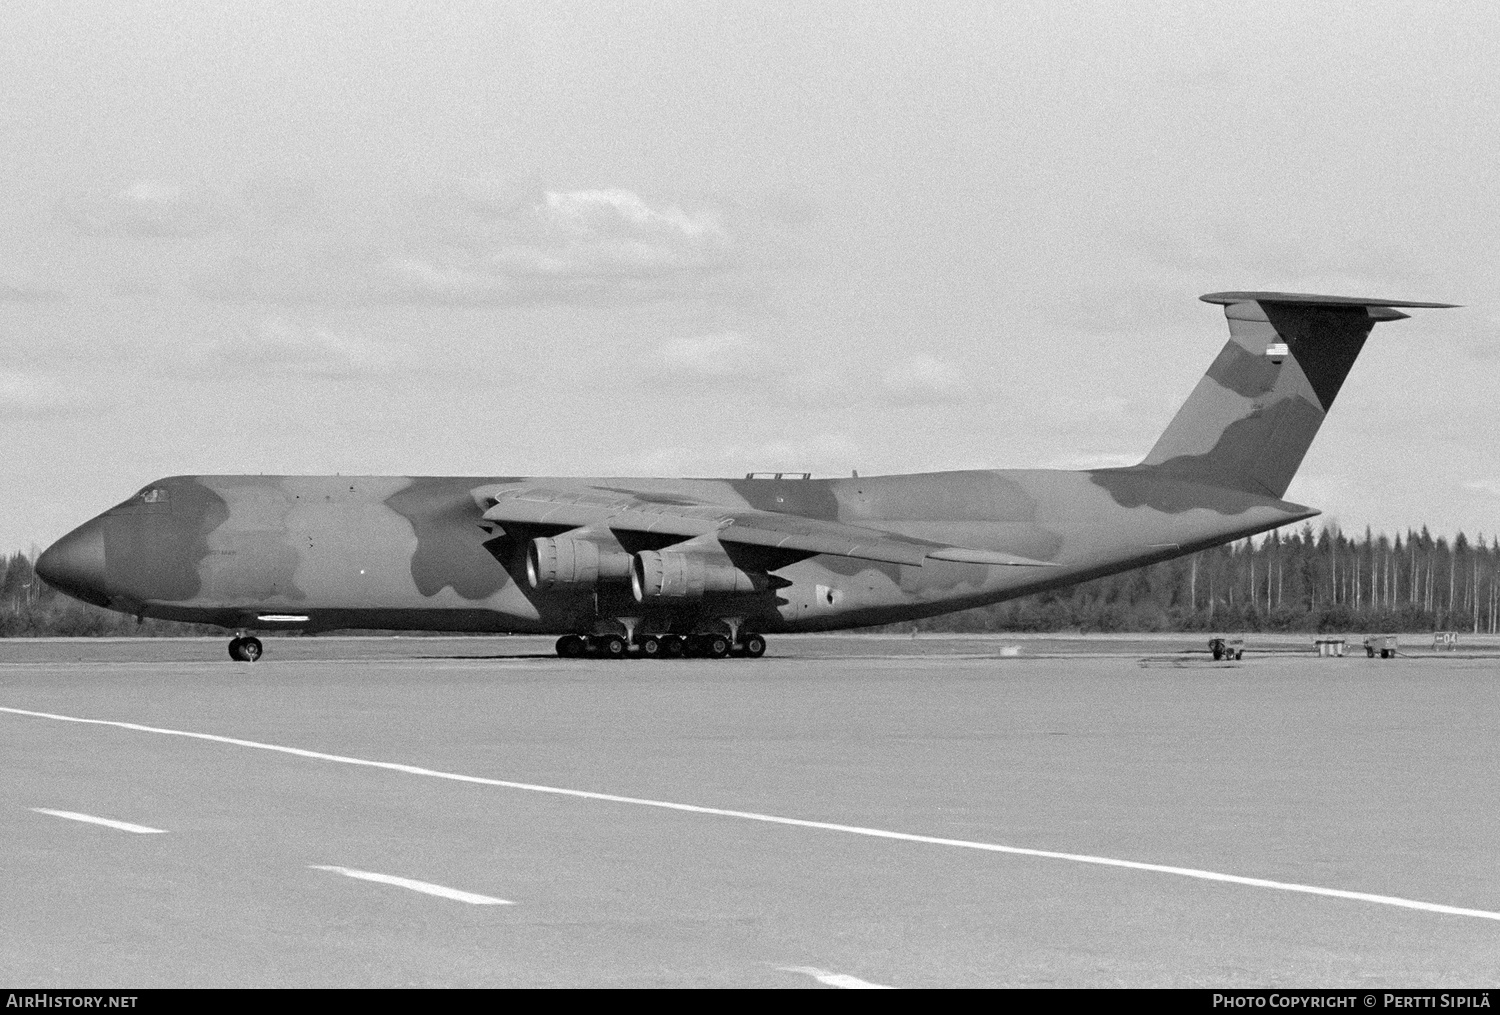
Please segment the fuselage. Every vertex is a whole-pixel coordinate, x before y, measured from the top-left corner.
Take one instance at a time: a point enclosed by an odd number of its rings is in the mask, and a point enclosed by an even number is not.
[[[1174,481],[1132,468],[1094,471],[992,470],[831,479],[698,479],[463,477],[179,476],[159,480],[68,534],[37,562],[46,580],[83,600],[137,615],[211,623],[238,629],[385,629],[559,633],[594,630],[602,620],[624,617],[684,631],[718,616],[763,632],[837,629],[917,618],[1003,600],[1159,561],[1310,517],[1316,511],[1267,496]],[[933,560],[914,566],[823,554],[772,562],[770,587],[667,607],[644,607],[631,599],[629,582],[602,580],[592,587],[539,589],[526,579],[525,545],[534,533],[487,522],[483,515],[497,494],[533,489],[615,492],[644,502],[709,504],[861,526],[905,538],[1015,554],[1053,566],[1014,567]],[[618,533],[620,552],[636,552],[630,534]],[[605,524],[592,538],[616,539]]]

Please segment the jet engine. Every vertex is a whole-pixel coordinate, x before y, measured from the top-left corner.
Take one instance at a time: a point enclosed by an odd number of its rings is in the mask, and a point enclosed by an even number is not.
[[[727,556],[695,553],[643,551],[635,555],[630,575],[634,598],[639,603],[699,600],[706,593],[745,593],[762,591],[769,586],[768,574],[741,570]]]
[[[597,543],[588,540],[563,537],[543,537],[532,540],[527,550],[526,561],[527,576],[532,588],[547,589],[559,586],[592,586],[602,579],[624,579],[631,574],[631,557],[627,553],[601,549]]]

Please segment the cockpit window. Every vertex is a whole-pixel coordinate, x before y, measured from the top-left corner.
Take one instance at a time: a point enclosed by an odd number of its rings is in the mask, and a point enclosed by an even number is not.
[[[156,487],[158,488],[149,488],[143,491],[139,494],[139,498],[143,503],[150,504],[162,503],[166,502],[171,498],[168,489]]]

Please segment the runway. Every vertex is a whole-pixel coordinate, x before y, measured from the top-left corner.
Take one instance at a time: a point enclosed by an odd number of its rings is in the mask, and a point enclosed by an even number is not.
[[[270,638],[261,663],[231,664],[220,640],[0,641],[0,979],[25,987],[286,986],[1494,986],[1500,978],[1500,652],[1484,644],[1455,655],[1316,659],[1308,637],[1252,640],[1244,662],[1212,664],[1198,637],[1066,638],[775,637],[764,660],[562,661],[542,638]]]

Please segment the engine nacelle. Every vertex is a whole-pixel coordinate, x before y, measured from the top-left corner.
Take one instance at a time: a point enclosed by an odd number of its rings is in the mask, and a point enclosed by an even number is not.
[[[631,573],[632,557],[624,552],[602,550],[597,543],[583,539],[544,537],[532,540],[527,550],[526,569],[529,582],[533,588],[547,589],[559,586],[591,586],[602,580],[627,578]]]
[[[635,555],[631,572],[632,593],[638,603],[700,600],[705,593],[746,593],[763,591],[769,584],[768,574],[756,572],[747,572],[737,567],[728,557],[697,553],[643,551]]]

